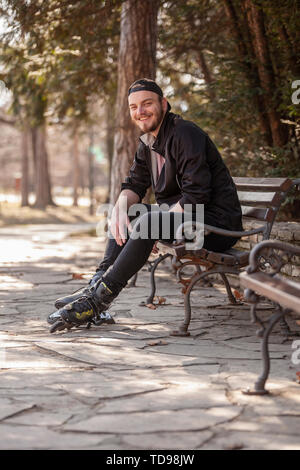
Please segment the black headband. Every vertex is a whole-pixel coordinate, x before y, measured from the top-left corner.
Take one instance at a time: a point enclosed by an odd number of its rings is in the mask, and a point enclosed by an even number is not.
[[[128,96],[132,93],[140,91],[150,91],[155,93],[162,97],[163,97],[163,93],[161,89],[154,81],[150,81],[141,79],[133,83],[130,87],[128,91]]]

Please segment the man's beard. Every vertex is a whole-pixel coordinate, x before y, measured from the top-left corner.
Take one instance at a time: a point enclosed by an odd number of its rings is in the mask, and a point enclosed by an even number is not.
[[[160,111],[160,113],[159,114],[151,126],[151,127],[145,129],[144,132],[149,133],[155,131],[159,125],[160,125],[164,115],[163,109],[161,106]]]

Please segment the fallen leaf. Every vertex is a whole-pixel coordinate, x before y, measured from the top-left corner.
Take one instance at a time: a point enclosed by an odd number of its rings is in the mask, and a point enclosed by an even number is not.
[[[150,303],[151,304],[146,304],[146,307],[151,308],[149,309],[155,310],[156,308],[156,306],[154,304]]]
[[[243,294],[236,290],[233,291],[234,297],[238,300],[243,300]]]
[[[151,341],[147,343],[149,346],[164,345],[168,345],[169,343],[163,340],[158,340],[154,341]]]
[[[78,273],[73,273],[72,275],[72,279],[77,279],[75,280],[84,279],[84,274]]]
[[[242,443],[234,443],[228,446],[224,447],[224,450],[240,450],[244,448],[244,444]]]

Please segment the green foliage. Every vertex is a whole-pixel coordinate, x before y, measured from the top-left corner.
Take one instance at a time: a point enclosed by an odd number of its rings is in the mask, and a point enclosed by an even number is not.
[[[197,123],[213,137],[232,172],[235,176],[252,175],[260,175],[262,166],[265,174],[288,175],[295,177],[299,174],[299,120],[300,106],[291,102],[293,80],[300,79],[299,60],[299,45],[297,41],[297,29],[299,32],[299,4],[293,0],[252,0],[257,8],[262,10],[264,17],[265,35],[275,73],[273,101],[282,121],[288,124],[289,132],[289,141],[283,148],[269,147],[263,136],[258,110],[258,99],[264,96],[264,92],[254,74],[257,64],[250,46],[253,39],[247,28],[244,0],[234,0],[230,2],[234,10],[244,47],[236,40],[224,8],[225,1],[209,0],[204,1],[189,0],[184,1],[164,2],[162,9],[162,19],[160,26],[160,64],[161,74],[169,76],[172,86],[169,95],[175,110]],[[200,52],[204,58],[208,73],[200,62]],[[263,112],[268,114],[268,107]]]
[[[39,121],[47,116],[56,120],[83,120],[89,117],[89,103],[97,97],[115,94],[117,78],[116,59],[118,48],[120,7],[121,1],[78,1],[52,0],[46,2],[38,1],[21,1],[11,0],[0,2],[3,11],[8,12],[12,33],[5,35],[2,39],[1,55],[0,59],[5,65],[5,84],[14,92],[13,112],[19,116],[22,105],[24,113],[33,121]]]
[[[253,35],[247,22],[246,0],[162,0],[159,17],[158,70],[157,78],[165,90],[175,111],[196,122],[213,137],[234,175],[259,175],[263,166],[265,175],[299,176],[300,105],[291,102],[292,82],[300,79],[299,46],[296,35],[300,28],[299,6],[297,0],[251,0],[252,4],[263,14],[264,34],[271,61],[269,65],[274,72],[274,85],[272,91],[272,102],[280,118],[288,127],[288,142],[280,147],[270,146],[263,133],[261,115],[268,116],[269,108],[265,104],[263,110],[258,111],[266,92],[257,77],[257,59],[253,53]],[[10,31],[2,37],[0,61],[5,65],[2,78],[13,93],[13,110],[15,115],[29,117],[32,123],[39,123],[45,118],[67,122],[89,119],[90,103],[99,97],[105,97],[112,105],[116,94],[117,76],[117,60],[122,0],[47,0],[0,0],[0,10],[10,24]],[[225,8],[226,4],[232,6],[240,36],[238,41]]]
[[[299,149],[297,145],[293,139],[292,141],[282,148],[277,147],[273,147],[269,149],[264,149],[257,157],[257,164],[259,168],[264,168],[264,175],[269,176],[278,177],[283,175],[292,178],[290,179],[300,178],[300,164]]]

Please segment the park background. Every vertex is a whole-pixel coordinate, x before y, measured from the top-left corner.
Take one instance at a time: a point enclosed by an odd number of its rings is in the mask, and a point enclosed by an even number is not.
[[[149,77],[158,81],[172,106],[172,111],[194,121],[213,138],[233,176],[288,176],[295,179],[300,176],[299,154],[300,116],[299,100],[300,76],[299,51],[299,3],[294,0],[179,0],[173,1],[151,0],[75,0],[0,0],[0,208],[1,224],[43,221],[72,221],[78,218],[90,221],[99,203],[117,200],[121,182],[127,174],[135,153],[139,134],[130,121],[127,100],[127,89],[136,78]],[[299,200],[292,194],[280,217],[290,220],[299,220]]]
[[[292,360],[297,351],[278,329],[271,338],[272,369],[267,385],[270,395],[261,397],[243,395],[242,390],[253,385],[261,370],[260,339],[256,336],[257,325],[250,322],[250,305],[228,306],[224,285],[200,285],[192,297],[193,314],[190,337],[174,337],[169,334],[182,322],[184,309],[182,293],[167,261],[157,273],[158,287],[156,305],[144,306],[151,286],[147,265],[139,271],[136,286],[124,289],[112,307],[111,313],[116,323],[50,334],[46,318],[53,312],[56,299],[86,286],[105,250],[105,240],[94,236],[98,221],[97,206],[104,202],[114,202],[133,159],[138,140],[138,132],[130,122],[127,99],[128,86],[139,77],[155,78],[164,90],[174,112],[194,121],[210,135],[218,147],[233,176],[277,176],[299,178],[299,111],[300,89],[299,50],[299,6],[297,0],[185,0],[169,1],[147,0],[0,0],[0,383],[0,449],[95,449],[99,450],[166,449],[224,450],[243,449],[299,450],[300,435],[299,364]],[[271,237],[300,246],[299,194],[295,189],[273,227]],[[284,266],[284,274],[300,281],[300,265],[293,261]],[[260,240],[254,234],[250,240],[240,241],[238,248],[248,250]],[[242,299],[236,277],[230,281],[238,299]],[[262,305],[261,313],[267,318],[270,305]],[[300,330],[294,320],[290,329]]]

